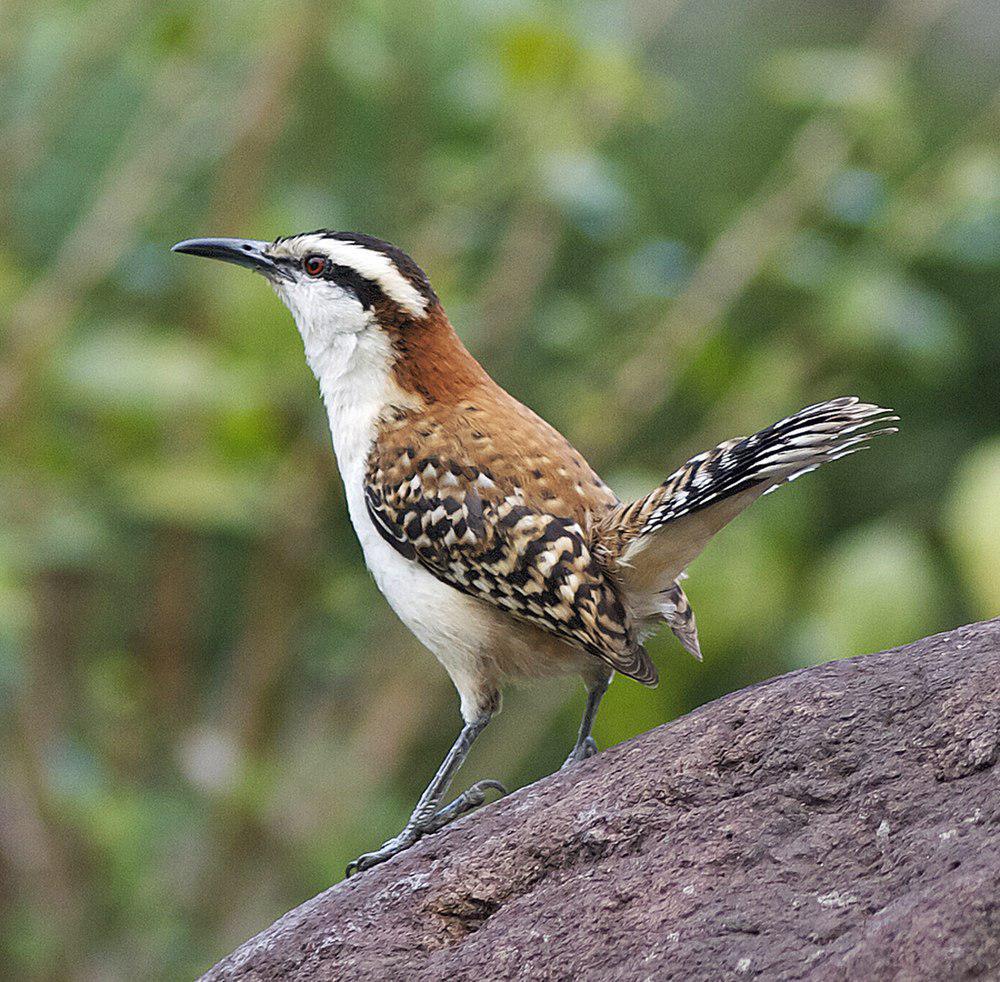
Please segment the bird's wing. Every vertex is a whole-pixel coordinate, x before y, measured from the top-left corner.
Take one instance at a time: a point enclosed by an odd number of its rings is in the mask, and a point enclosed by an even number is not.
[[[671,588],[678,576],[702,550],[712,536],[761,495],[825,463],[853,453],[872,437],[895,431],[894,427],[869,428],[898,419],[888,410],[860,402],[856,397],[845,397],[810,406],[750,436],[728,441],[689,460],[649,495],[630,504],[617,507],[602,517],[596,536],[603,554],[619,564],[621,579],[628,593],[646,594]]]
[[[532,504],[521,488],[497,485],[488,471],[437,455],[420,457],[407,447],[401,452],[376,450],[369,461],[365,492],[367,511],[380,534],[403,556],[417,562],[444,582],[603,659],[614,670],[651,686],[657,682],[657,672],[636,634],[620,595],[593,555],[581,525],[573,517],[560,517]]]

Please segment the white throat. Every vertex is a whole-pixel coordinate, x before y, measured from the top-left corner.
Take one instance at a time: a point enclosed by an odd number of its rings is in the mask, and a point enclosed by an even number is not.
[[[392,353],[387,337],[375,327],[368,330],[336,336],[322,351],[306,357],[318,381],[321,394],[326,408],[335,452],[345,484],[351,479],[361,483],[365,463],[377,433],[378,425],[393,405],[400,403],[401,394],[391,375]]]
[[[285,285],[279,282],[274,287],[292,313],[303,342],[307,361],[317,380],[327,412],[334,450],[345,487],[351,516],[356,528],[360,519],[367,518],[363,502],[363,486],[366,463],[381,421],[394,406],[408,405],[411,401],[395,382],[392,373],[394,355],[389,338],[379,326],[371,311],[365,310],[355,297],[333,284],[311,283]]]

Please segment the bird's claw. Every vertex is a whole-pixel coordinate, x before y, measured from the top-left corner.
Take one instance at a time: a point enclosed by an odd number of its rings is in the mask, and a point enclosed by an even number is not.
[[[588,736],[583,742],[576,745],[570,753],[562,767],[565,768],[596,755],[599,751],[596,742],[592,736]]]
[[[426,818],[412,819],[399,834],[386,842],[377,850],[362,855],[347,865],[346,871],[347,878],[382,863],[411,846],[423,836],[439,830],[452,821],[484,803],[489,790],[498,791],[502,797],[508,793],[500,782],[493,780],[482,780],[473,785],[457,797],[449,804]]]
[[[486,800],[488,790],[498,791],[501,797],[508,793],[503,784],[495,780],[486,779],[472,785],[449,804],[434,814],[428,820],[424,829],[425,833],[436,831],[473,809],[483,804]]]
[[[345,875],[348,877],[371,868],[387,860],[415,843],[423,833],[416,826],[409,824],[399,834],[386,842],[379,849],[361,855],[346,867]]]

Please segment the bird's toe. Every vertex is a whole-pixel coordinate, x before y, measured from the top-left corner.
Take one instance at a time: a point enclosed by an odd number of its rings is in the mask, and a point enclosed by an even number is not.
[[[585,740],[575,746],[561,767],[565,768],[596,755],[599,751],[596,741],[589,735]]]

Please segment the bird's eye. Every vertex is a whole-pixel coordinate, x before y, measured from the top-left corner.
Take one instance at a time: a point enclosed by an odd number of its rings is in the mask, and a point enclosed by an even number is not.
[[[303,269],[309,276],[316,277],[320,276],[325,271],[326,261],[325,257],[318,255],[313,255],[306,257],[303,261]]]

